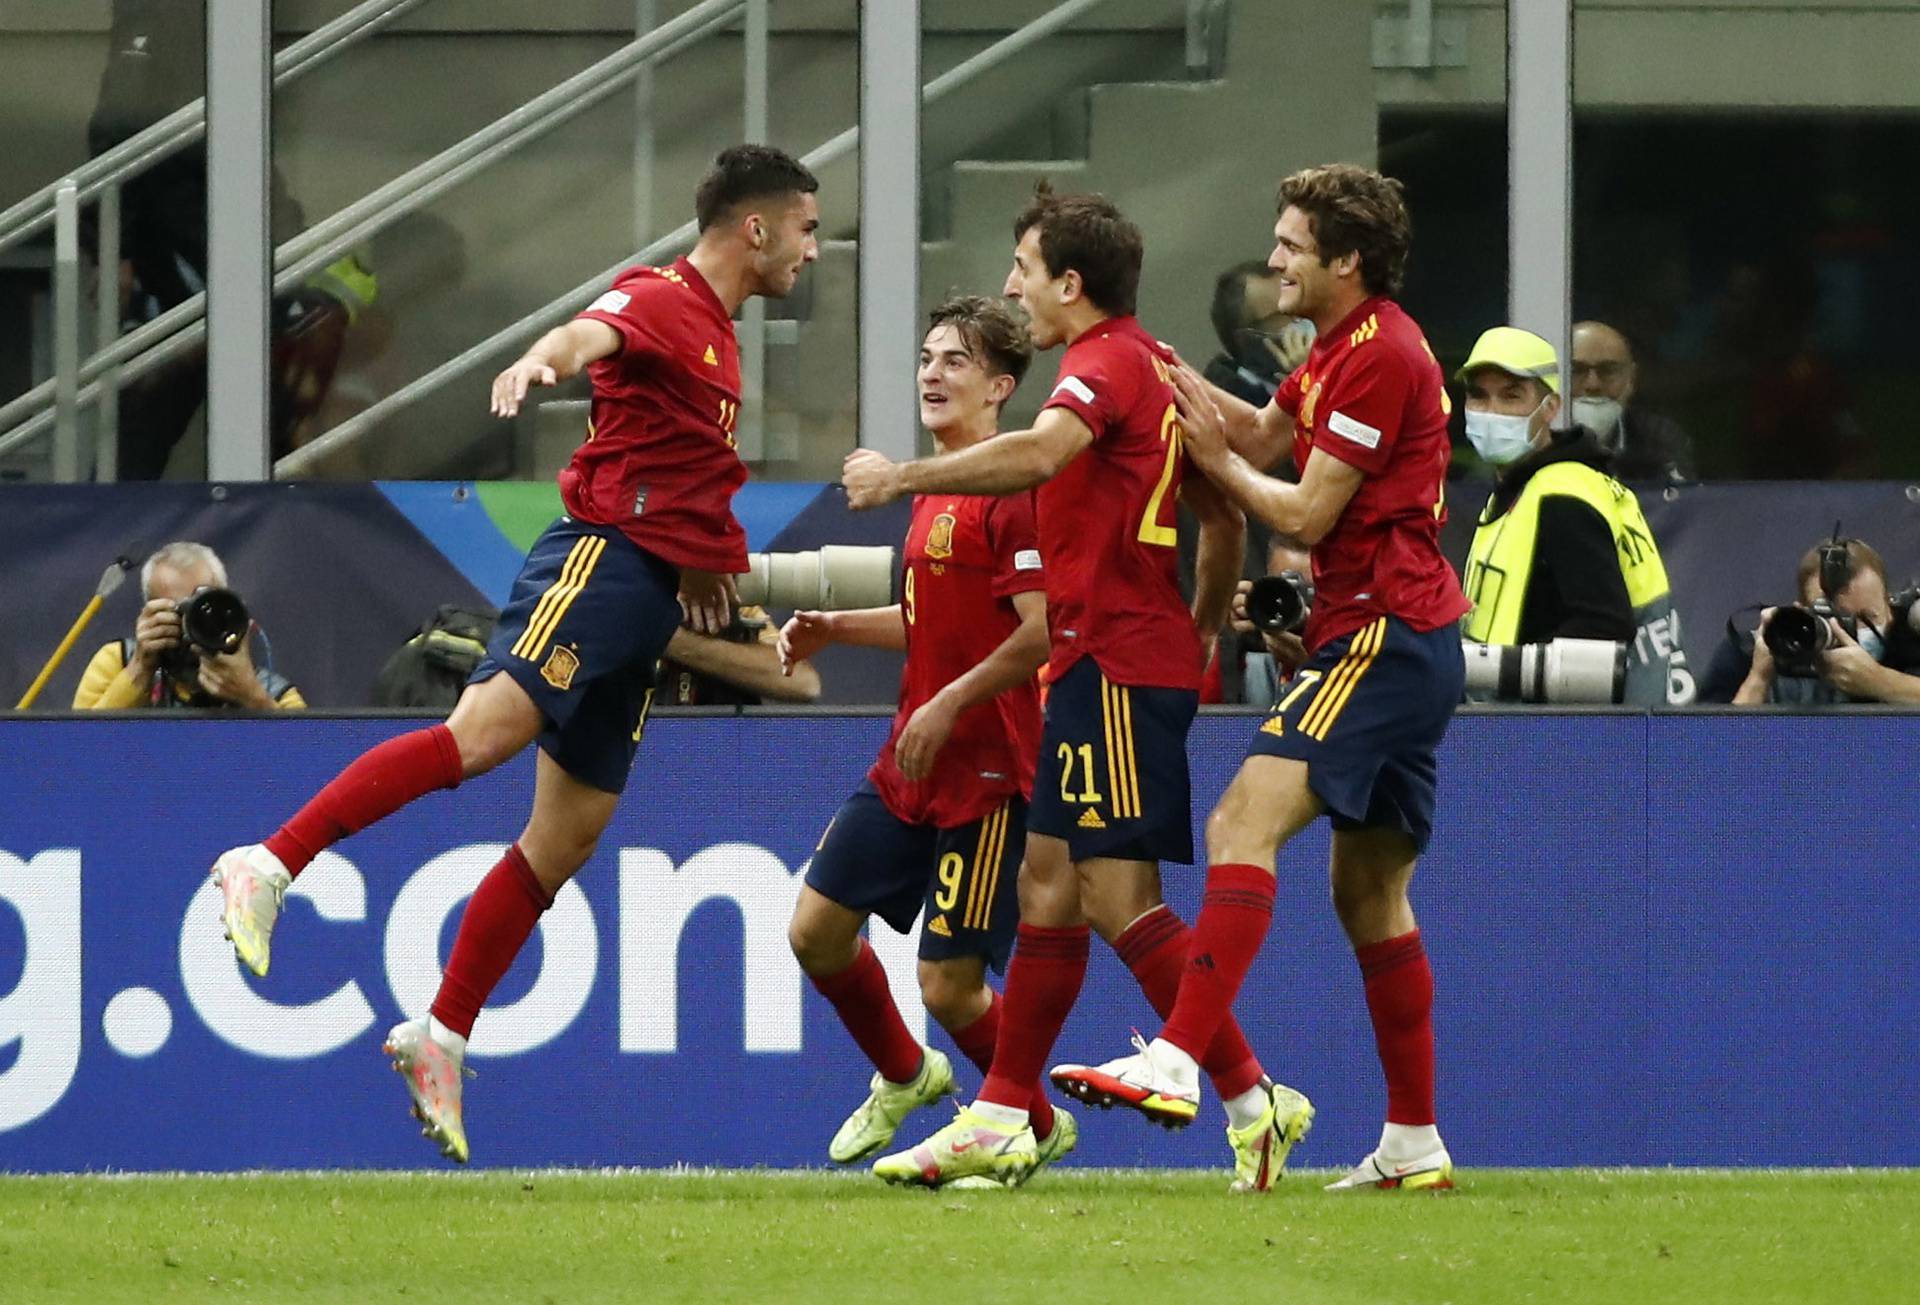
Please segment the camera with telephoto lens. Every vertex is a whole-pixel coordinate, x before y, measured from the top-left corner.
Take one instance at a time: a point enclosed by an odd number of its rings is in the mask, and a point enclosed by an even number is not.
[[[241,648],[251,628],[250,614],[240,597],[229,589],[203,585],[175,605],[181,622],[182,642],[162,659],[162,669],[173,678],[185,680],[196,676],[201,657],[233,654]]]
[[[791,610],[833,610],[887,606],[892,601],[894,550],[888,546],[850,546],[826,545],[816,551],[748,554],[748,571],[736,578],[737,599],[740,604]]]
[[[1464,642],[1466,700],[1475,702],[1498,701],[1537,704],[1617,704],[1623,700],[1628,645],[1604,640],[1561,638],[1540,644],[1506,645]]]
[[[1314,585],[1298,571],[1289,569],[1278,574],[1261,577],[1253,581],[1246,596],[1245,606],[1248,618],[1259,630],[1269,634],[1296,634],[1303,629],[1310,614],[1315,595]]]
[[[1818,676],[1820,655],[1840,642],[1829,621],[1836,623],[1850,637],[1857,638],[1859,625],[1855,617],[1838,614],[1831,603],[1823,597],[1809,605],[1793,605],[1777,608],[1764,626],[1762,635],[1780,676],[1811,678]]]

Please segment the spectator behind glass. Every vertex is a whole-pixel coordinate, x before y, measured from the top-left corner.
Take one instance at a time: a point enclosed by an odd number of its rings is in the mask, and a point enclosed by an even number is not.
[[[1848,578],[1828,599],[1835,615],[1857,620],[1857,636],[1850,636],[1837,620],[1829,622],[1834,644],[1816,656],[1813,676],[1790,674],[1777,664],[1762,634],[1778,609],[1765,608],[1754,636],[1745,678],[1731,700],[1736,705],[1774,704],[1820,706],[1852,702],[1920,704],[1920,639],[1909,626],[1911,594],[1904,596],[1897,612],[1890,599],[1885,564],[1880,554],[1864,541],[1846,539]],[[1810,607],[1824,598],[1821,571],[1821,545],[1815,544],[1800,559],[1797,582],[1801,606]],[[1745,652],[1744,641],[1735,644],[1731,631],[1716,663]]]
[[[103,645],[89,662],[72,702],[75,710],[105,710],[153,707],[166,708],[302,710],[307,706],[298,688],[268,667],[254,665],[249,638],[232,654],[205,654],[184,646],[178,604],[202,587],[227,588],[227,570],[219,557],[207,545],[174,541],[148,557],[141,571],[143,605],[132,637]]]
[[[1694,479],[1695,467],[1690,435],[1673,419],[1634,403],[1638,366],[1626,336],[1606,323],[1590,320],[1574,325],[1572,343],[1573,423],[1592,432],[1609,457],[1608,472],[1619,480],[1678,481]]]
[[[1278,312],[1278,274],[1265,263],[1250,261],[1231,266],[1216,279],[1210,317],[1222,349],[1204,367],[1205,379],[1257,408],[1270,402],[1281,380],[1303,362],[1314,340],[1313,324]]]

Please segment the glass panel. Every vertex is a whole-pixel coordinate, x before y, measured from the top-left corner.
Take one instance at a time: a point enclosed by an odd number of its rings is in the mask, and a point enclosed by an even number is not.
[[[0,18],[0,115],[9,147],[9,166],[0,171],[0,209],[15,205],[205,93],[204,0],[164,4],[117,0],[111,5],[9,6]],[[80,213],[79,348],[83,358],[120,333],[139,326],[205,288],[205,150],[184,150],[128,180],[120,190],[117,265],[98,275],[99,206],[88,201]],[[128,385],[118,404],[118,442],[107,452],[99,411],[85,406],[80,415],[78,463],[80,478],[117,473],[123,478],[199,478],[205,468],[205,353],[198,347]],[[53,377],[59,312],[54,293],[55,234],[51,226],[0,251],[0,403]],[[0,478],[45,478],[52,474],[54,439],[48,434],[0,455]],[[15,422],[0,423],[0,443]]]
[[[657,64],[649,92],[625,86],[552,132],[516,148],[490,150],[491,166],[417,210],[376,225],[352,251],[360,302],[331,313],[323,301],[336,287],[309,282],[280,310],[321,326],[307,354],[281,340],[282,390],[303,396],[284,443],[299,447],[567,292],[653,249],[647,261],[668,262],[692,243],[659,244],[691,219],[693,188],[719,149],[743,139],[745,37],[737,20]],[[623,5],[563,6],[515,0],[483,6],[428,3],[277,95],[275,162],[306,227],[325,219],[618,51],[637,34],[686,14],[695,0],[631,0]],[[741,450],[759,478],[830,478],[854,443],[853,235],[857,152],[821,172],[824,254],[787,302],[768,305],[768,317],[792,319],[767,331],[763,407],[740,415]],[[527,326],[506,347],[318,463],[311,473],[334,478],[552,478],[585,434],[585,380],[547,392],[512,423],[488,416],[487,380],[540,332]],[[809,0],[804,5],[770,4],[769,142],[802,155],[854,122],[857,106],[858,0]],[[277,0],[276,19],[283,44],[349,9],[352,0]]]
[[[1920,393],[1906,344],[1919,324],[1920,230],[1897,160],[1920,155],[1920,10],[1906,3],[1785,3],[1760,8],[1583,0],[1576,9],[1574,314],[1618,329],[1580,331],[1575,345],[1575,394],[1625,401],[1625,438],[1643,474],[1663,474],[1672,463],[1665,450],[1689,448],[1700,477],[1793,478],[1910,477],[1920,473],[1920,444],[1909,416]]]

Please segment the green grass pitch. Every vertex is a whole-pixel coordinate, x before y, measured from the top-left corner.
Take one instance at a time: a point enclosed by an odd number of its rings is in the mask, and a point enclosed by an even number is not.
[[[645,1302],[1033,1302],[1386,1303],[1814,1302],[1910,1299],[1920,1250],[1920,1171],[1466,1171],[1452,1194],[1322,1194],[1323,1173],[1294,1173],[1268,1198],[1230,1198],[1216,1173],[1064,1170],[1011,1194],[950,1194],[888,1189],[860,1175],[786,1172],[313,1174],[204,1177],[0,1177],[0,1300],[26,1302],[183,1300]]]

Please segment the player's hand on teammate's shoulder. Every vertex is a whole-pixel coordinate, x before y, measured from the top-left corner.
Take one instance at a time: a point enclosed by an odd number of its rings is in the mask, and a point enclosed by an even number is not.
[[[516,416],[529,388],[535,386],[551,386],[557,383],[554,367],[524,356],[494,378],[491,394],[491,411],[494,416],[504,418]]]
[[[842,482],[847,494],[849,508],[857,511],[885,506],[901,497],[898,466],[879,452],[867,449],[857,449],[847,455],[843,467]]]
[[[777,648],[782,674],[790,677],[798,663],[809,659],[833,641],[832,628],[832,614],[818,611],[796,611],[780,630]]]
[[[1202,378],[1182,360],[1169,372],[1175,388],[1175,400],[1179,413],[1185,448],[1194,461],[1204,469],[1223,461],[1229,453],[1224,417]]]
[[[719,635],[726,631],[732,621],[737,597],[734,578],[730,573],[705,571],[682,566],[678,595],[685,625],[698,634]]]

